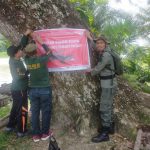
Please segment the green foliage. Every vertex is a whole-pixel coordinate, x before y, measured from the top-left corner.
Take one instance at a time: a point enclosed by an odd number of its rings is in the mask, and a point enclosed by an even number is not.
[[[139,78],[137,74],[130,74],[124,73],[123,76],[128,82],[130,86],[137,90],[144,91],[142,92],[149,93],[150,95],[150,82],[146,82],[142,83],[144,82],[139,82]]]
[[[141,88],[143,92],[148,93],[150,94],[150,86],[145,83],[142,85],[141,84]]]
[[[0,118],[2,118],[8,115],[10,111],[11,107],[11,105],[9,104],[3,107],[0,107]]]
[[[124,73],[123,76],[128,82],[130,86],[131,86],[135,89],[137,90],[141,90],[140,85],[139,87],[139,83],[137,79],[138,78],[137,75],[133,74],[128,74]]]
[[[31,150],[32,148],[31,141],[28,140],[32,138],[30,136],[26,136],[21,138],[17,138],[16,135],[16,133],[9,133],[2,131],[0,133],[0,150],[12,149],[15,150]]]
[[[88,0],[69,0],[74,6],[75,8],[79,13],[82,19],[91,27],[91,31],[96,33],[98,32],[95,25],[94,24],[94,19],[95,21],[94,14],[94,10],[97,5],[105,4],[109,1],[107,0],[92,0],[94,1]]]
[[[0,34],[0,52],[5,51],[6,51],[7,47],[10,45],[10,41],[7,40],[4,36]]]
[[[90,28],[91,31],[96,35],[102,34],[106,36],[111,43],[111,47],[117,51],[124,59],[123,58],[125,68],[125,72],[129,73],[130,74],[134,74],[137,76],[136,81],[133,80],[132,84],[138,85],[137,84],[137,82],[144,84],[146,82],[150,82],[150,47],[148,44],[144,46],[140,46],[135,43],[136,39],[141,38],[146,39],[149,43],[150,39],[149,35],[150,33],[150,28],[149,24],[150,18],[150,10],[149,8],[145,9],[141,9],[139,14],[133,16],[128,13],[124,12],[120,10],[115,10],[109,7],[108,2],[110,1],[106,0],[70,0],[70,1],[74,6],[76,10],[80,13],[82,19],[89,24]],[[147,86],[145,89],[145,84],[143,90],[146,89],[147,92]]]
[[[8,142],[10,139],[10,135],[3,132],[0,132],[0,142],[1,140],[0,144],[0,148],[1,150],[5,150],[7,148]]]
[[[0,58],[8,57],[8,56],[6,52],[7,51],[3,51],[1,52],[0,53]]]
[[[149,40],[150,40],[148,36],[150,33],[150,27],[149,23],[150,19],[150,9],[148,8],[144,9],[140,9],[140,13],[139,14],[138,13],[136,17],[136,21],[138,24],[138,34],[139,34],[143,37],[148,39]]]
[[[147,115],[141,112],[140,111],[138,115],[139,117],[140,123],[145,124],[150,124],[150,116]]]
[[[129,139],[135,141],[136,140],[136,136],[137,132],[136,128],[131,128],[127,130],[126,133],[127,134]]]

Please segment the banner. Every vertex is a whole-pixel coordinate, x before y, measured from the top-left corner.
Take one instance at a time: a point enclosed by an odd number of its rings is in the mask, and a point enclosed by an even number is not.
[[[58,29],[51,29],[41,30],[35,31],[41,38],[45,44],[47,44],[52,50],[53,55],[54,56],[50,57],[50,60],[47,65],[50,72],[61,71],[83,70],[90,68],[90,62],[88,46],[87,40],[86,31],[85,29],[79,29],[65,28],[62,28]],[[38,47],[38,54],[41,55],[45,53],[44,49],[37,43]]]

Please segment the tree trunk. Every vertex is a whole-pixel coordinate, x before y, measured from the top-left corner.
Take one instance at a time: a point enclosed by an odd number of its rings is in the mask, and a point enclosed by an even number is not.
[[[83,134],[88,133],[91,126],[96,124],[96,120],[98,116],[98,107],[100,95],[100,88],[98,79],[80,71],[75,71],[71,72],[52,73],[50,77],[53,90],[53,111],[52,124],[59,127],[73,127],[77,130],[79,134]],[[13,43],[18,43],[22,33],[29,27],[35,30],[39,29],[58,28],[65,24],[68,27],[81,28],[85,28],[85,26],[80,19],[78,15],[71,7],[71,6],[67,0],[4,0],[0,0],[0,32]],[[128,85],[121,77],[119,80],[119,91],[116,97],[115,110],[115,114],[117,114],[118,122],[118,127],[119,131],[126,135],[129,133],[127,129],[130,128],[135,127],[138,122],[138,115],[142,110],[138,103],[139,102],[138,95]]]
[[[68,27],[73,27],[78,28],[76,27],[84,28],[85,26],[80,19],[78,15],[71,7],[67,0],[51,0],[23,0],[25,1],[19,0],[1,0],[0,7],[1,12],[0,15],[0,32],[13,43],[18,43],[22,33],[29,27],[35,30],[39,29],[58,28],[65,24]],[[97,105],[100,97],[96,95],[98,89],[96,83],[90,76],[78,71],[73,72],[53,73],[51,76],[51,80],[53,92],[53,116],[52,123],[54,123],[60,127],[75,127],[80,134],[85,134],[88,130],[90,126],[93,109],[93,105]]]

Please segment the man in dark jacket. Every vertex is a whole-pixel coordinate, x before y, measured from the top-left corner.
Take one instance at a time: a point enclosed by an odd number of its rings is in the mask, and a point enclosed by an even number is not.
[[[14,131],[14,130],[17,125],[17,136],[20,137],[24,136],[27,130],[27,121],[28,103],[27,94],[28,80],[27,71],[21,58],[23,55],[22,49],[25,47],[28,41],[28,36],[31,32],[32,31],[28,29],[25,33],[21,40],[20,44],[17,46],[12,45],[7,49],[7,53],[10,58],[9,59],[9,63],[10,71],[12,78],[11,91],[13,103],[12,104],[12,108],[10,114],[9,121],[6,128],[6,131]]]

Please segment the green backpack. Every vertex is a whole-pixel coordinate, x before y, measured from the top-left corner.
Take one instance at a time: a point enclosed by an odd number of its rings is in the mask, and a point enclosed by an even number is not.
[[[108,51],[111,55],[113,59],[114,63],[114,67],[116,69],[112,71],[114,71],[116,75],[122,75],[123,73],[123,64],[122,64],[120,56],[113,50],[109,51]]]

